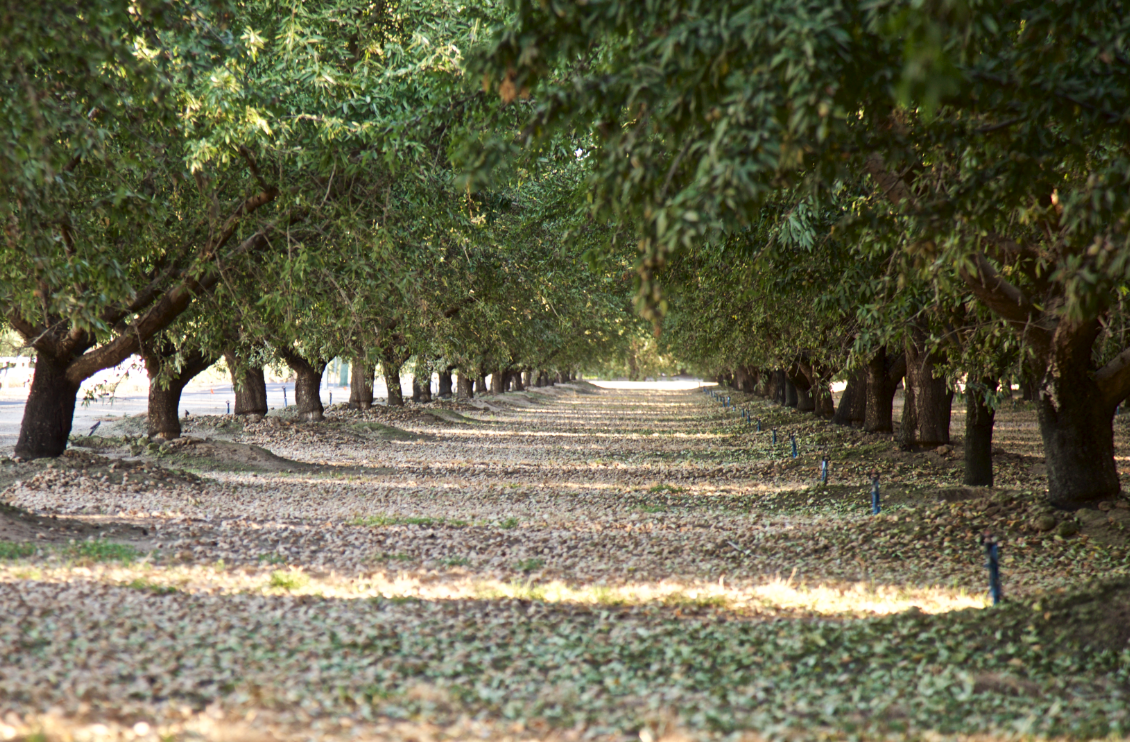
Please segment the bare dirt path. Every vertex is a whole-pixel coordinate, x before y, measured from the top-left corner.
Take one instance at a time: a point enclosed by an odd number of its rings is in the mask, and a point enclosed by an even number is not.
[[[1,500],[16,508],[0,538],[0,737],[41,727],[48,733],[130,738],[436,738],[707,737],[822,728],[830,735],[899,735],[904,730],[1000,734],[1026,724],[1037,732],[1095,734],[1123,728],[1127,663],[1116,628],[1069,641],[1058,633],[1086,611],[1091,627],[1117,626],[1125,592],[1118,585],[1078,596],[1071,588],[1126,572],[1126,548],[1090,538],[1061,538],[1037,524],[1046,513],[1027,474],[973,501],[942,502],[955,477],[952,456],[902,456],[888,443],[756,401],[747,402],[766,429],[760,434],[693,388],[602,389],[579,383],[481,402],[360,413],[335,409],[323,425],[299,425],[277,416],[252,425],[206,416],[190,422],[190,442],[159,450],[136,442],[126,422],[52,465],[7,463],[0,471]],[[1006,540],[1006,586],[1013,605],[985,611],[983,556],[975,538],[987,527]],[[884,515],[870,515],[866,471],[878,461],[891,476]],[[816,462],[827,452],[835,462],[829,486],[816,482]],[[1105,529],[1129,511],[1113,502]],[[788,434],[798,437],[798,458],[790,456]]]

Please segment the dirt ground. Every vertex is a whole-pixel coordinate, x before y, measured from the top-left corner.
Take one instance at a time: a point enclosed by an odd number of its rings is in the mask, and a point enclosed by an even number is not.
[[[279,414],[251,424],[228,416],[192,416],[180,441],[156,446],[143,438],[141,418],[110,420],[56,461],[0,464],[0,650],[0,739],[423,739],[757,739],[757,735],[889,738],[934,734],[1001,740],[1017,733],[1085,738],[1130,732],[1124,693],[1130,691],[1128,502],[1122,498],[1073,515],[1046,506],[1035,413],[1019,404],[998,414],[997,488],[961,488],[961,412],[955,408],[953,446],[924,454],[899,451],[891,439],[839,427],[755,399],[734,399],[764,424],[762,433],[698,390],[659,384],[609,390],[580,383],[475,401],[356,412],[334,406],[323,423],[304,424]],[[981,537],[988,531],[1000,542],[1005,604],[989,609]],[[871,515],[869,471],[880,470],[883,514]],[[1117,447],[1124,478],[1129,427],[1119,418]],[[829,483],[817,480],[824,455],[832,462]]]

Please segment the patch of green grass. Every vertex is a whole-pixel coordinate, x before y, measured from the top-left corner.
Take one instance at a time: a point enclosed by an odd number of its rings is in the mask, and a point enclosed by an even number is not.
[[[259,555],[256,560],[260,563],[265,563],[274,565],[286,563],[286,558],[276,553],[265,553]]]
[[[664,513],[668,512],[668,506],[658,504],[656,505],[644,505],[640,505],[636,508],[643,512],[656,514],[657,513]]]
[[[37,547],[31,543],[18,543],[14,542],[0,541],[0,560],[12,560],[31,556],[36,553]]]
[[[470,560],[464,557],[449,557],[438,560],[438,562],[441,566],[448,567],[466,566],[470,564]]]
[[[291,590],[299,589],[307,584],[308,580],[305,575],[297,572],[288,572],[279,570],[271,573],[268,585],[272,588],[277,588]]]
[[[141,591],[149,592],[158,595],[165,595],[179,592],[177,588],[170,586],[153,583],[143,578],[137,578],[126,584],[129,588]]]
[[[520,571],[529,573],[541,569],[545,563],[543,559],[537,558],[530,558],[532,559],[521,560],[516,564],[516,568]]]
[[[371,556],[371,560],[377,562],[400,561],[405,562],[414,561],[414,557],[410,555],[401,553],[382,553]]]
[[[498,527],[503,529],[508,530],[515,528],[519,526],[519,520],[514,517],[510,517],[503,520],[498,523]]]
[[[671,485],[665,483],[661,483],[649,488],[648,492],[655,494],[656,493],[669,493],[676,494],[685,492],[684,488]]]
[[[458,520],[448,520],[443,518],[425,517],[409,517],[378,515],[353,518],[347,521],[347,525],[371,527],[379,527],[399,525],[409,525],[430,527],[434,526],[465,527],[469,525],[468,521]]]
[[[135,560],[139,555],[137,549],[129,545],[96,540],[94,541],[84,541],[69,545],[64,551],[67,556],[77,559],[83,559],[98,562],[108,562],[112,561],[127,562]]]

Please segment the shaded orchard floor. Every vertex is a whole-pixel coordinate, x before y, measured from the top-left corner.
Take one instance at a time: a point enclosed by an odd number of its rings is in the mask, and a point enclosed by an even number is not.
[[[1115,584],[1101,598],[1075,589],[1125,574],[1129,559],[1120,532],[1124,503],[1112,503],[1102,534],[1063,539],[1037,525],[1047,516],[1031,461],[1005,462],[997,492],[954,502],[956,453],[902,454],[888,441],[748,400],[766,430],[759,434],[696,390],[670,388],[600,389],[581,383],[477,402],[362,413],[333,409],[322,425],[299,425],[277,416],[251,426],[216,417],[194,420],[189,435],[262,446],[290,461],[274,465],[191,454],[192,446],[155,453],[108,439],[46,467],[41,462],[5,467],[3,501],[48,517],[12,526],[0,558],[0,715],[13,730],[35,724],[151,738],[259,734],[348,738],[434,736],[655,738],[769,735],[1031,734],[1093,736],[1124,729],[1129,652],[1116,627],[1128,594]],[[1006,606],[986,610],[983,559],[976,537],[987,528],[1003,539]],[[886,512],[870,516],[866,472],[878,465],[885,473]],[[831,484],[816,483],[817,461],[826,451],[834,464]],[[76,520],[107,538],[91,544],[70,529]],[[798,459],[791,458],[788,434],[798,437]]]

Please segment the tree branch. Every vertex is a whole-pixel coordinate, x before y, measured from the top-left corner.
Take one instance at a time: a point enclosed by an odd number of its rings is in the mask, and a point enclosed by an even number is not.
[[[1021,336],[1026,336],[1032,341],[1042,358],[1046,359],[1051,348],[1052,334],[1048,329],[1037,323],[1040,313],[1020,289],[1004,279],[980,252],[973,255],[975,273],[971,273],[963,267],[958,269],[959,275],[970,288],[976,297],[992,311],[1010,323]]]
[[[53,338],[49,337],[46,328],[40,329],[27,320],[16,309],[10,309],[7,314],[8,322],[23,338],[29,345],[38,350],[55,356],[57,349],[57,345]]]
[[[1095,375],[1095,380],[1106,402],[1112,406],[1118,404],[1130,396],[1130,348],[1126,348],[1113,359],[1101,368]]]
[[[196,295],[210,291],[219,280],[219,270],[214,268],[199,279],[188,278],[167,292],[141,316],[127,326],[124,332],[112,341],[79,357],[67,368],[67,378],[76,385],[100,370],[114,366],[138,351],[144,341],[169,326],[188,306]],[[269,225],[248,238],[230,253],[229,259],[268,245],[268,238],[275,225]]]
[[[887,198],[894,205],[899,207],[905,200],[911,206],[915,205],[916,200],[910,188],[905,181],[896,174],[891,172],[886,166],[883,156],[877,152],[869,155],[865,161],[865,170],[876,182]]]

